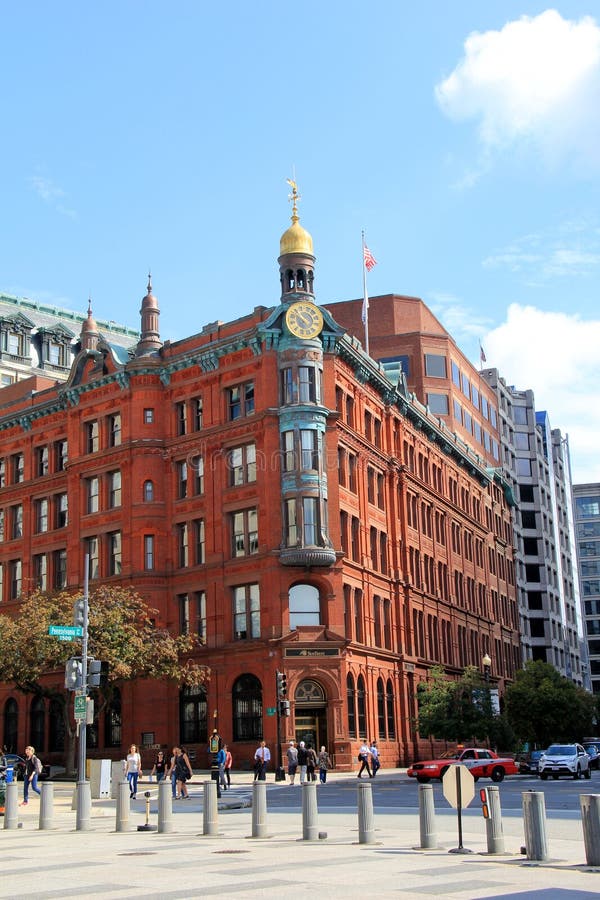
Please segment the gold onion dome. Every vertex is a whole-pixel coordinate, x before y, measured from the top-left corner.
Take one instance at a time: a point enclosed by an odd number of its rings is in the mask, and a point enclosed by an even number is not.
[[[288,180],[288,182],[292,187],[292,194],[290,198],[293,202],[292,217],[292,224],[282,235],[280,241],[280,255],[292,253],[299,253],[313,255],[313,240],[311,235],[299,223],[299,218],[297,208],[297,201],[300,199],[295,182]]]

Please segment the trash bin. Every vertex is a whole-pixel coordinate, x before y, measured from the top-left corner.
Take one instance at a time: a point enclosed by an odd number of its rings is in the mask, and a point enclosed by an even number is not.
[[[14,768],[11,766],[6,767],[5,778],[6,783],[10,783],[13,782],[14,776]]]

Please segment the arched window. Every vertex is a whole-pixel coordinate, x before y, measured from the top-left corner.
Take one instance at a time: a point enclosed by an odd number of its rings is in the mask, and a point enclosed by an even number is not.
[[[119,689],[115,687],[112,698],[105,713],[105,747],[120,747],[122,740],[122,709],[121,694]]]
[[[377,704],[378,726],[378,736],[380,739],[384,739],[386,735],[386,711],[385,700],[384,683],[382,678],[379,678],[377,682]]]
[[[367,737],[366,715],[366,705],[365,686],[363,676],[359,675],[357,682],[357,703],[358,725],[358,736],[365,738]]]
[[[65,728],[64,707],[62,702],[57,698],[52,698],[50,702],[49,711],[49,744],[48,749],[52,752],[65,750]]]
[[[145,480],[143,487],[143,498],[144,502],[152,502],[154,499],[154,486],[152,480]]]
[[[45,748],[45,706],[44,701],[40,696],[33,699],[30,710],[30,743],[38,750],[43,751]]]
[[[289,593],[289,602],[290,630],[295,629],[299,625],[318,625],[321,623],[320,614],[320,597],[318,589],[311,585],[307,584],[297,584],[290,588]]]
[[[205,689],[201,686],[185,686],[180,693],[180,742],[184,745],[192,743],[207,743],[208,738],[207,719],[207,698]]]
[[[232,692],[233,712],[233,741],[252,741],[261,740],[263,736],[262,721],[262,688],[259,679],[250,674],[244,674],[238,678],[234,684]]]
[[[8,752],[17,752],[18,730],[18,706],[15,699],[11,698],[6,701],[4,709],[4,743]]]
[[[357,734],[356,727],[355,696],[355,688],[353,676],[348,673],[347,680],[347,697],[348,719],[348,729],[350,737],[356,738]]]
[[[395,739],[396,735],[394,707],[394,698],[392,681],[388,679],[386,689],[386,701],[387,723],[387,735],[389,740]]]

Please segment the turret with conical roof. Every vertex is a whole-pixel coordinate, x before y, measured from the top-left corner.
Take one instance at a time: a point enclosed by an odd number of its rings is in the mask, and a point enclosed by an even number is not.
[[[288,179],[292,192],[290,196],[292,203],[292,224],[281,236],[279,261],[281,288],[281,302],[291,302],[301,297],[313,297],[314,285],[314,269],[315,257],[313,253],[313,240],[309,232],[300,225],[297,205],[300,198],[296,182]]]
[[[136,356],[142,356],[158,352],[162,346],[159,331],[159,316],[160,312],[157,299],[152,293],[151,272],[148,277],[147,293],[142,300],[140,312],[141,318],[141,336],[136,349]]]
[[[81,349],[94,351],[97,349],[99,334],[96,322],[92,314],[92,303],[91,296],[88,300],[88,311],[86,320],[82,324],[80,335]]]

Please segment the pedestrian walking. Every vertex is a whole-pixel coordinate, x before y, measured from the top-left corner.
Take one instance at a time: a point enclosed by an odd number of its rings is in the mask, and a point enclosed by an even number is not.
[[[130,799],[136,800],[138,780],[142,775],[142,768],[141,757],[138,751],[137,745],[133,744],[129,747],[129,752],[125,761],[124,773],[129,784],[130,792]]]
[[[42,773],[42,763],[35,754],[35,750],[33,746],[27,746],[25,749],[25,769],[23,777],[23,800],[21,806],[28,805],[28,800],[29,788],[39,795],[41,792],[37,785],[38,776]]]
[[[172,791],[172,798],[175,799],[177,798],[177,786],[175,766],[176,759],[175,750],[180,748],[173,748],[172,754],[169,765],[167,769],[165,774],[165,778],[170,779],[171,783]]]
[[[295,778],[298,766],[298,751],[293,740],[291,740],[286,752],[288,768],[288,775],[290,779],[289,784],[294,786]]]
[[[298,748],[298,765],[300,768],[300,784],[304,784],[306,780],[307,774],[307,766],[308,756],[306,748],[304,741],[300,741]]]
[[[369,778],[373,777],[369,764],[370,756],[370,750],[368,745],[366,742],[361,745],[358,756],[358,760],[361,764],[360,770],[357,775],[358,779],[362,777],[362,773],[366,768]]]
[[[270,751],[263,739],[260,744],[255,753],[254,759],[255,761],[255,771],[254,780],[266,781],[266,771],[267,765],[270,760]]]
[[[224,746],[218,750],[215,761],[218,767],[218,782],[223,790],[227,790],[227,783],[225,774],[226,752]]]
[[[191,764],[185,748],[176,748],[179,752],[176,756],[175,765],[177,796],[178,799],[188,799],[189,796],[186,782],[192,777],[193,773]]]
[[[369,750],[371,757],[372,772],[374,777],[376,776],[377,772],[381,766],[379,758],[379,752],[376,740],[372,740]]]
[[[223,748],[226,754],[225,765],[225,773],[227,784],[228,789],[232,788],[231,787],[231,779],[232,759],[232,755],[226,743]]]
[[[319,753],[318,758],[319,775],[320,783],[325,784],[327,779],[327,772],[332,766],[331,759],[324,745],[322,746]]]
[[[166,772],[169,766],[163,751],[158,751],[155,762],[150,774],[150,781],[154,775],[158,784],[165,778]]]
[[[316,772],[316,768],[318,764],[317,755],[311,743],[308,743],[306,747],[307,755],[307,771],[306,769],[307,780],[312,781],[317,781]]]

